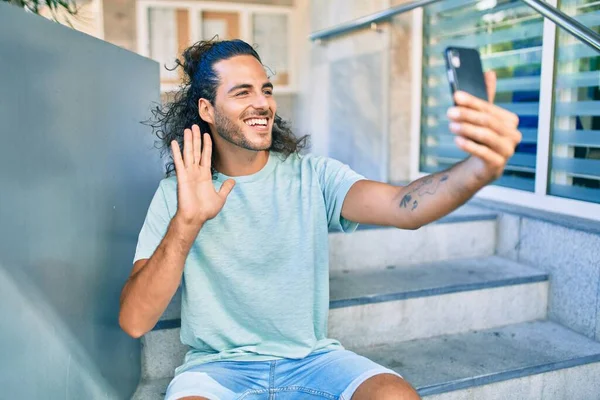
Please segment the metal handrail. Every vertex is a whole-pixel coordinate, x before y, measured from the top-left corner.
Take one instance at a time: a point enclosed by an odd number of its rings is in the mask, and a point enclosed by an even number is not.
[[[343,34],[366,27],[370,27],[374,24],[387,21],[392,17],[412,10],[442,1],[443,0],[418,0],[413,2],[393,7],[386,10],[359,18],[349,22],[340,24],[331,28],[318,31],[309,35],[309,39],[313,41],[326,39],[335,36]]]
[[[345,23],[326,29],[318,31],[308,36],[311,41],[322,40],[367,27],[371,27],[375,24],[382,22],[389,21],[393,16],[435,3],[443,0],[419,0],[398,6]],[[520,0],[540,14],[554,22],[555,24],[594,49],[600,52],[600,36],[592,30],[556,8],[540,0]]]
[[[600,52],[600,36],[592,30],[575,19],[556,8],[540,0],[521,0],[540,14],[554,22],[558,26],[568,32],[575,37]]]

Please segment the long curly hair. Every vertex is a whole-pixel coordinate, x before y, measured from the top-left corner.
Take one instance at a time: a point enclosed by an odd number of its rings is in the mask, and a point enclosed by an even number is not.
[[[184,129],[189,128],[195,123],[200,127],[200,131],[208,133],[212,136],[208,123],[200,118],[198,104],[200,98],[206,98],[214,107],[219,78],[213,67],[219,61],[226,60],[238,55],[249,55],[254,57],[262,64],[260,57],[251,45],[241,40],[235,40],[221,41],[213,39],[196,43],[182,52],[182,60],[176,59],[174,69],[181,67],[184,73],[182,84],[174,96],[173,101],[155,107],[152,111],[153,117],[143,123],[153,128],[153,133],[158,137],[157,146],[161,151],[161,158],[168,154],[168,161],[165,166],[167,178],[173,174],[175,168],[170,147],[170,143],[175,139],[182,150]],[[287,157],[294,152],[298,152],[308,146],[308,135],[298,138],[293,134],[289,123],[285,121],[279,116],[275,114],[272,135],[272,144],[269,150],[280,153]],[[217,149],[213,148],[213,160],[217,155]],[[212,167],[213,177],[216,172]]]

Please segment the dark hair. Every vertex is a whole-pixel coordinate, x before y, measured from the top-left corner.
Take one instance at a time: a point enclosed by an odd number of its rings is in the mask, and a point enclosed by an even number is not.
[[[184,73],[183,81],[172,101],[155,107],[152,111],[154,118],[143,123],[152,127],[158,139],[157,144],[161,152],[161,157],[168,153],[169,159],[166,165],[166,176],[171,175],[175,170],[169,143],[176,139],[183,151],[183,131],[195,124],[199,125],[201,133],[208,133],[212,135],[208,124],[200,118],[198,107],[199,98],[206,98],[214,107],[219,78],[213,67],[218,61],[226,60],[238,55],[249,55],[254,57],[262,64],[260,57],[251,45],[241,40],[218,41],[213,39],[208,41],[200,41],[187,48],[182,54],[183,61],[177,59],[175,69],[181,67]],[[275,114],[272,136],[272,144],[269,150],[281,153],[286,157],[305,148],[308,144],[308,135],[298,139],[291,130],[290,124]],[[217,153],[213,147],[213,156]],[[215,171],[213,167],[213,176]]]

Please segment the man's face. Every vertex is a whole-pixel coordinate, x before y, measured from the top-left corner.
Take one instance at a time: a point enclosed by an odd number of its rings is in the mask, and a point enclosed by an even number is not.
[[[213,65],[220,79],[220,84],[217,89],[214,113],[214,123],[217,134],[227,141],[245,149],[257,151],[267,150],[271,147],[273,122],[276,111],[276,103],[272,95],[273,86],[269,81],[264,68],[256,58],[244,55],[221,61]]]

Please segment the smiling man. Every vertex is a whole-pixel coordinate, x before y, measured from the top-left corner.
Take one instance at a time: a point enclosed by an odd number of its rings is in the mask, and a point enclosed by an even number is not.
[[[278,115],[272,87],[257,53],[245,41],[198,42],[183,53],[186,82],[174,102],[156,110],[154,127],[172,159],[152,201],[138,241],[133,270],[121,296],[120,325],[129,335],[138,338],[153,328],[181,284],[182,290],[181,341],[191,348],[167,389],[166,399],[355,399],[419,399],[417,392],[397,373],[343,348],[337,340],[327,337],[328,295],[328,232],[334,230],[352,232],[360,222],[414,230],[447,214],[468,200],[477,190],[500,176],[520,137],[516,115],[462,92],[455,96],[458,106],[449,110],[457,145],[473,156],[444,172],[422,178],[403,188],[367,180],[343,164],[330,158],[299,154],[307,138],[297,139]],[[486,77],[491,99],[495,90],[495,76],[489,73]]]

